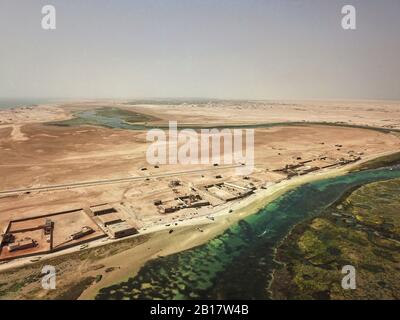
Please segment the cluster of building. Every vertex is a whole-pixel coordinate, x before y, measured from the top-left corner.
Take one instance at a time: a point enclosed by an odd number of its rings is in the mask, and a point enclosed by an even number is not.
[[[143,220],[134,214],[127,212],[123,203],[113,205],[105,203],[82,208],[10,221],[0,237],[0,261],[48,253],[79,245],[104,237],[114,239],[129,236],[138,233],[138,227],[136,223],[143,225]],[[169,191],[158,193],[159,198],[149,198],[149,207],[153,203],[159,214],[164,215],[180,211],[181,216],[174,216],[175,220],[183,216],[193,216],[203,212],[199,208],[205,208],[204,213],[208,212],[206,208],[213,208],[228,202],[247,197],[253,193],[258,188],[254,185],[265,180],[259,180],[248,177],[227,180],[221,175],[216,175],[213,179],[202,182],[182,184],[180,180],[173,180],[168,183]],[[307,170],[305,165],[311,161],[301,161],[295,165],[288,165],[283,169],[287,171],[300,169]],[[162,218],[154,216],[160,221]]]
[[[199,194],[195,193],[183,195],[178,196],[173,199],[159,200],[154,200],[154,204],[158,209],[160,213],[165,214],[172,213],[183,209],[190,208],[197,208],[210,205],[209,201],[203,199]]]
[[[338,159],[328,159],[328,157],[324,156],[317,158],[308,160],[298,161],[302,159],[300,157],[296,158],[297,162],[290,164],[286,164],[285,167],[274,170],[276,172],[281,172],[286,174],[289,178],[293,176],[308,174],[308,173],[320,170],[337,166],[344,165],[358,161],[361,159],[361,153],[357,154],[353,151],[349,151],[347,157],[342,157]],[[341,145],[335,145],[340,149]]]
[[[122,203],[113,205],[105,203],[82,208],[60,212],[41,215],[10,221],[0,237],[0,261],[49,253],[84,244],[103,237],[114,239],[129,236],[138,233],[138,224],[141,220],[127,211]],[[181,212],[185,214],[191,215],[199,213],[198,209],[217,206],[229,201],[245,197],[253,193],[256,188],[246,177],[239,181],[224,181],[223,176],[217,175],[214,180],[197,186],[191,184],[187,185],[178,180],[173,180],[168,183],[170,191],[164,198],[152,200],[159,214],[168,214],[187,209],[195,209]]]
[[[225,202],[227,202],[235,200],[246,197],[253,193],[254,193],[255,187],[253,186],[242,186],[229,182],[221,182],[219,183],[211,184],[204,186],[204,190],[209,193],[213,196]]]
[[[192,208],[197,208],[209,206],[216,206],[223,203],[245,197],[253,193],[255,188],[254,186],[245,187],[229,182],[221,182],[208,184],[196,187],[191,187],[189,193],[182,193],[174,189],[181,184],[177,181],[172,181],[169,185],[177,194],[177,196],[173,198],[161,199],[154,200],[154,204],[158,209],[161,214],[167,214],[176,212],[180,210]]]

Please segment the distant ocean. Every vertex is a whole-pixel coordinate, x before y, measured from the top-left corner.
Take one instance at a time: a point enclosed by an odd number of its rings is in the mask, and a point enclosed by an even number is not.
[[[0,109],[6,109],[24,106],[30,106],[42,104],[51,102],[49,100],[39,99],[0,99]]]

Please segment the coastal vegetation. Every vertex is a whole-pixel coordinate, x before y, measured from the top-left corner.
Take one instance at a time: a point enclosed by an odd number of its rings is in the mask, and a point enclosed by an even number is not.
[[[279,299],[400,299],[400,293],[400,197],[400,179],[383,181],[370,183],[360,187],[333,204],[317,217],[309,219],[296,226],[278,249],[276,258],[282,264],[276,272],[272,286],[274,298]],[[341,270],[344,265],[353,265],[356,270],[356,290],[344,290],[341,286],[342,275]]]

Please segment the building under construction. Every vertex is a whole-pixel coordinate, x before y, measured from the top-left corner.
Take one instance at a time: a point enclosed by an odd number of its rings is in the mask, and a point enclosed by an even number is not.
[[[231,201],[249,196],[250,194],[254,193],[254,188],[249,188],[240,186],[232,183],[226,182],[222,182],[220,183],[212,184],[204,186],[204,190],[211,194],[213,196],[226,202]]]
[[[98,239],[106,235],[91,218],[81,209],[75,209],[56,213],[15,220],[10,221],[6,228],[1,236],[0,247],[0,261],[42,254],[64,249],[90,241]]]
[[[94,216],[93,217],[94,220],[103,230],[106,233],[112,238],[119,238],[135,234],[137,233],[137,228],[133,226],[122,218],[121,213],[117,209],[112,206],[108,204],[99,205],[90,207],[90,209]]]
[[[188,208],[197,208],[210,205],[209,201],[203,199],[198,193],[192,193],[187,195],[181,195],[173,199],[164,201],[158,200],[153,203],[158,207],[158,208],[161,213],[166,214],[176,212],[176,211]]]
[[[32,222],[31,219],[26,219],[11,221],[8,225],[4,233],[2,234],[0,248],[0,260],[6,260],[21,256],[27,256],[46,252],[52,250],[53,243],[52,239],[53,231],[53,223],[51,219],[42,218]]]

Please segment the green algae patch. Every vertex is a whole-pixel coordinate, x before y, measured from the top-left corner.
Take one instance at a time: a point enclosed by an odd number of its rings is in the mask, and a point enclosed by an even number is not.
[[[282,263],[281,267],[276,270],[274,280],[271,287],[275,298],[288,299],[400,299],[400,179],[383,181],[370,183],[360,187],[323,211],[319,217],[309,219],[296,226],[278,249],[276,259]],[[341,280],[343,276],[341,270],[344,265],[353,265],[356,269],[356,290],[346,290],[341,287]]]

